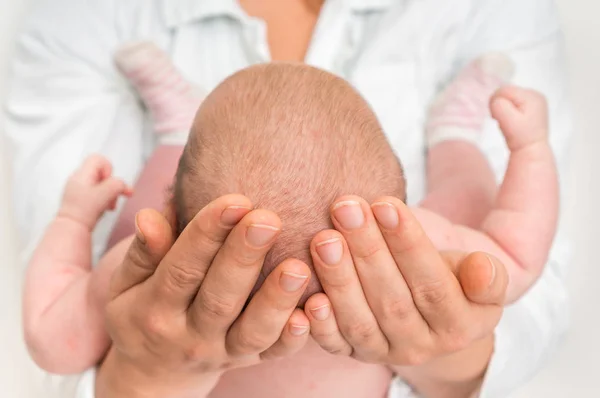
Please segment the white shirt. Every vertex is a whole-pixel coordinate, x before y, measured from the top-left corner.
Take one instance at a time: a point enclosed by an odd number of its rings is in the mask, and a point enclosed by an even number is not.
[[[121,43],[132,40],[151,40],[170,53],[177,67],[194,83],[208,91],[233,72],[254,63],[270,61],[264,22],[247,16],[234,0],[40,0],[27,23],[19,43],[7,105],[7,136],[12,147],[16,217],[25,247],[21,259],[26,260],[57,209],[66,179],[88,154],[99,151],[113,162],[115,173],[132,183],[155,144],[143,108],[112,62],[112,55]],[[484,52],[506,51],[516,63],[516,83],[539,90],[548,96],[551,112],[551,142],[557,156],[561,177],[566,176],[566,158],[571,133],[563,69],[563,44],[553,0],[329,0],[324,4],[305,62],[341,75],[357,87],[374,109],[406,170],[409,203],[416,203],[424,196],[425,156],[423,125],[428,105],[436,93],[461,67]],[[560,232],[540,282],[517,303],[507,308],[496,332],[496,349],[487,373],[481,397],[504,397],[531,377],[554,350],[567,326],[565,271],[568,260],[568,244]],[[486,127],[481,144],[500,182],[507,162],[507,152],[497,125],[490,121]],[[94,236],[95,255],[102,253],[110,229],[115,219],[115,214],[105,217]],[[92,371],[80,380],[78,398],[92,398],[94,377]],[[408,387],[397,380],[389,396],[396,398],[409,397]]]

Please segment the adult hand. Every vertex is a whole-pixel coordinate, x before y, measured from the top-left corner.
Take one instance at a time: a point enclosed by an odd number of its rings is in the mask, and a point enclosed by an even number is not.
[[[228,369],[257,363],[264,359],[292,354],[305,345],[309,335],[309,322],[304,313],[295,308],[311,276],[308,266],[297,260],[286,260],[273,271],[242,312],[262,267],[264,258],[276,238],[282,223],[274,213],[264,210],[253,210],[249,199],[239,195],[229,195],[218,199],[200,211],[174,243],[170,224],[160,213],[150,210],[142,210],[136,218],[136,236],[121,267],[117,269],[111,281],[111,300],[107,306],[107,323],[113,346],[99,371],[96,383],[96,397],[155,397],[204,396],[213,388],[222,372]]]
[[[476,346],[482,341],[487,342],[485,348],[476,350],[477,358],[470,358],[472,375],[463,374],[465,379],[482,375],[491,356],[494,329],[501,317],[508,278],[503,264],[481,252],[466,256],[459,253],[447,253],[440,255],[406,205],[396,198],[384,197],[371,206],[362,199],[353,196],[341,198],[332,207],[332,219],[336,229],[323,231],[312,240],[311,249],[315,269],[325,293],[312,296],[305,305],[305,311],[311,322],[311,335],[328,352],[351,356],[363,361],[396,366],[417,366],[432,363],[436,359]]]

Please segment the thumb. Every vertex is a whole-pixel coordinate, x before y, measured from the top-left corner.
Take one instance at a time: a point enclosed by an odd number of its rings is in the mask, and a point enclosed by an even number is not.
[[[475,252],[465,257],[458,267],[458,279],[467,298],[474,303],[485,305],[503,305],[505,301],[506,292],[508,284],[508,275],[505,267],[499,260],[488,254],[481,252]]]
[[[138,212],[135,219],[136,227],[136,234],[132,241],[121,265],[117,268],[112,277],[110,287],[111,299],[116,297],[134,286],[143,282],[152,275],[173,244],[173,234],[169,223],[162,214],[155,210],[151,209],[145,209]]]

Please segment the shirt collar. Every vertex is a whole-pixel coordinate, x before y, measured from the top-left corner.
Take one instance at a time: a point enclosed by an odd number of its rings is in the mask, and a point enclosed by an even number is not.
[[[194,21],[219,17],[230,17],[236,19],[243,19],[246,15],[236,0],[163,0],[163,9],[166,23],[169,28],[174,28],[187,23]]]
[[[163,0],[162,5],[164,12],[166,24],[170,28],[174,28],[192,21],[222,17],[228,17],[239,20],[247,18],[246,14],[240,6],[237,0]],[[397,0],[338,0],[336,1],[346,2],[353,11],[362,13],[371,12],[384,11]]]
[[[350,5],[351,9],[356,12],[373,12],[384,11],[392,5],[394,1],[398,2],[398,0],[346,0]]]

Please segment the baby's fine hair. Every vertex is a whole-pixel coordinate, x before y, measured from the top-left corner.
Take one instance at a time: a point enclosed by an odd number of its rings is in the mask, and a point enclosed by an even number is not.
[[[374,113],[363,98],[344,80],[325,71],[301,64],[272,63],[250,67],[233,75],[220,84],[201,105],[179,164],[173,191],[173,198],[180,232],[202,207],[222,195],[234,193],[246,195],[257,208],[265,208],[278,214],[283,223],[282,232],[266,259],[264,269],[267,273],[279,263],[289,257],[297,258],[312,266],[308,244],[317,232],[332,227],[328,209],[337,197],[348,194],[358,195],[370,201],[385,194],[405,199],[405,181],[400,163],[393,152]]]

